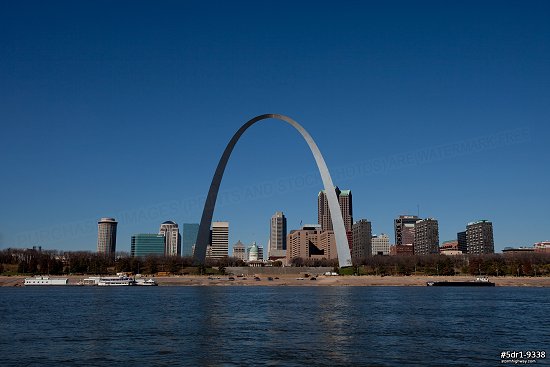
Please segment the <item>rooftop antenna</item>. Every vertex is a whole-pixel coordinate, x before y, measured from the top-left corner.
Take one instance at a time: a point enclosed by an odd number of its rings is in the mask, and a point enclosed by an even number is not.
[[[417,204],[417,217],[421,218],[420,217],[419,210],[419,204]]]

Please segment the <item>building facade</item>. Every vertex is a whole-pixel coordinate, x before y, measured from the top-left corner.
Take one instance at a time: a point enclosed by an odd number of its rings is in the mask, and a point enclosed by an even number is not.
[[[533,245],[534,249],[535,252],[550,253],[550,241],[541,241],[543,242],[538,242]]]
[[[416,223],[420,218],[416,216],[406,215],[402,215],[394,220],[395,242],[396,245],[413,244],[415,237],[415,227]]]
[[[353,221],[353,214],[352,195],[351,190],[341,190],[337,187],[335,187],[336,195],[338,199],[346,232],[351,232]],[[323,231],[326,230],[333,230],[332,220],[330,215],[330,211],[328,205],[328,200],[324,189],[318,193],[318,223]]]
[[[239,260],[246,261],[247,259],[246,249],[244,244],[239,240],[236,244],[233,245],[232,256],[235,258]]]
[[[181,256],[181,237],[178,226],[175,222],[171,221],[167,221],[162,223],[159,230],[159,234],[165,236],[165,256]]]
[[[418,220],[415,225],[415,235],[413,244],[413,248],[414,254],[420,255],[439,254],[439,243],[438,220],[431,218],[425,218],[427,219]]]
[[[443,255],[461,255],[464,253],[459,249],[459,245],[458,240],[449,240],[451,241],[447,241],[443,242],[439,249],[439,253]]]
[[[299,230],[292,230],[287,236],[287,245],[286,258],[288,264],[294,258],[299,257],[304,259],[313,258],[321,258],[325,257],[324,252],[321,248],[320,243],[320,236],[322,232],[320,225],[305,225]]]
[[[390,256],[410,256],[414,255],[413,246],[412,244],[407,244],[403,245],[391,245],[390,248]]]
[[[277,212],[271,217],[270,228],[270,237],[268,245],[268,255],[269,259],[273,259],[282,258],[286,256],[287,243],[287,222],[286,218],[282,212]]]
[[[365,219],[361,219],[353,224],[352,229],[353,240],[352,241],[352,259],[357,260],[370,256],[372,256],[372,245],[371,241],[372,237],[372,231],[371,222]]]
[[[468,253],[467,252],[467,238],[466,231],[462,231],[457,233],[457,244],[458,250],[459,250],[464,254]]]
[[[467,242],[467,254],[490,254],[494,253],[494,248],[493,227],[492,222],[485,220],[479,220],[479,221],[468,223],[466,230]]]
[[[116,250],[116,246],[117,224],[118,224],[114,218],[101,218],[98,222],[98,232],[97,249],[97,253],[107,256],[114,257]]]
[[[182,229],[181,252],[181,256],[193,256],[194,248],[197,238],[199,227],[199,223],[184,223]]]
[[[166,239],[164,235],[156,234],[136,234],[131,237],[131,255],[132,257],[159,256],[165,256],[165,241]]]
[[[318,248],[323,252],[320,258],[333,259],[337,259],[338,257],[336,247],[336,241],[334,235],[334,231],[330,230],[328,231],[322,231],[319,236]]]
[[[390,251],[390,249],[389,236],[385,234],[382,233],[381,235],[377,235],[373,236],[371,240],[372,248],[372,255],[389,255]]]
[[[211,253],[209,257],[217,259],[228,257],[229,229],[229,222],[212,222],[211,237]]]

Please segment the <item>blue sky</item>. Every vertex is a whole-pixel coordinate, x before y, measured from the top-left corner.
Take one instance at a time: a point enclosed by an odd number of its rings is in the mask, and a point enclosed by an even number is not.
[[[439,219],[440,240],[454,239],[470,220],[493,220],[496,250],[550,239],[550,228],[545,220],[549,208],[550,66],[550,3],[543,1],[488,1],[440,2],[436,1],[344,2],[244,1],[231,2],[121,1],[20,1],[0,3],[0,248],[40,246],[51,249],[96,250],[97,218],[111,216],[120,220],[117,249],[129,252],[131,234],[156,232],[163,221],[198,222],[207,190],[218,160],[232,134],[249,119],[263,113],[284,113],[301,123],[317,141],[337,185],[353,192],[355,219],[369,218],[375,233],[390,233],[393,242],[393,218],[408,213]],[[230,221],[230,243],[255,241],[266,246],[270,218],[275,211],[285,212],[290,229],[316,221],[316,197],[322,185],[307,145],[291,127],[272,119],[253,126],[240,140],[226,170],[214,219]]]

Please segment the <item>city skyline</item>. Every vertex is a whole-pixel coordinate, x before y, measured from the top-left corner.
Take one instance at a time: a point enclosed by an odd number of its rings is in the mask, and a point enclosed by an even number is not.
[[[1,143],[3,181],[0,185],[0,248],[41,246],[46,249],[95,251],[97,244],[97,219],[108,216],[118,219],[117,250],[129,252],[131,234],[156,230],[161,222],[198,223],[210,179],[225,144],[243,121],[266,112],[284,113],[300,122],[311,134],[323,152],[335,184],[354,190],[354,216],[370,220],[373,233],[394,233],[393,219],[406,214],[438,218],[440,242],[454,239],[467,223],[486,218],[493,222],[495,251],[550,240],[550,233],[539,220],[550,203],[543,184],[550,176],[544,168],[550,159],[546,145],[550,132],[548,73],[549,4],[501,2],[498,9],[488,4],[430,4],[426,8],[403,2],[397,7],[387,4],[356,3],[333,7],[326,3],[312,9],[304,4],[276,6],[238,3],[211,14],[209,4],[160,4],[153,9],[137,3],[129,14],[123,4],[113,4],[107,16],[99,4],[32,4],[33,11],[23,4],[11,2],[0,4],[1,43],[6,46],[0,50]],[[300,228],[299,223],[315,223],[315,203],[310,196],[323,188],[305,143],[288,127],[266,122],[262,128],[251,128],[235,150],[221,186],[215,216],[231,222],[230,242],[261,243],[267,249],[267,222],[275,210],[285,211],[289,229]],[[268,12],[278,21],[267,26],[251,15]],[[162,175],[134,175],[147,169],[170,173]],[[257,31],[245,32],[237,24],[246,24]],[[152,142],[161,133],[162,143]],[[200,21],[209,13],[209,22]]]

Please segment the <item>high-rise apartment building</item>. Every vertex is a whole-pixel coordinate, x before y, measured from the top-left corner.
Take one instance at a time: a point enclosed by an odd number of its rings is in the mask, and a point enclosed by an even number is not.
[[[197,239],[199,228],[199,223],[184,223],[182,228],[181,253],[182,256],[193,256],[194,248]]]
[[[372,234],[371,223],[365,219],[361,219],[353,224],[352,229],[353,236],[352,257],[355,261],[372,255],[372,242],[371,244]]]
[[[390,249],[389,236],[387,235],[382,233],[381,235],[377,235],[373,236],[371,240],[372,250],[372,255],[389,255],[390,251]]]
[[[117,223],[114,218],[101,218],[98,222],[98,233],[97,250],[98,254],[102,254],[106,256],[114,256],[116,249],[116,245]]]
[[[220,259],[228,256],[229,230],[229,222],[212,222],[211,237],[211,258],[215,258]]]
[[[268,255],[270,259],[274,259],[284,257],[286,256],[287,242],[287,223],[286,218],[282,212],[277,212],[271,217],[270,230],[270,238],[268,246]]]
[[[431,218],[425,218],[417,221],[415,225],[415,236],[413,244],[413,248],[414,254],[420,255],[439,254],[439,243],[438,220]]]
[[[493,227],[491,222],[486,220],[479,220],[479,221],[468,223],[466,230],[467,244],[467,254],[489,254],[494,253],[494,248]]]
[[[236,244],[233,245],[232,256],[235,258],[239,260],[246,261],[247,259],[246,249],[244,244],[239,240]]]
[[[175,222],[171,221],[167,221],[162,223],[159,230],[159,234],[165,236],[165,256],[181,256],[181,237],[178,226]]]
[[[165,243],[166,239],[164,235],[158,234],[136,234],[131,237],[131,257],[143,257],[152,255],[157,256],[165,256]]]
[[[415,237],[415,226],[416,222],[420,219],[416,216],[406,215],[402,215],[394,220],[395,240],[395,245],[413,244]]]

